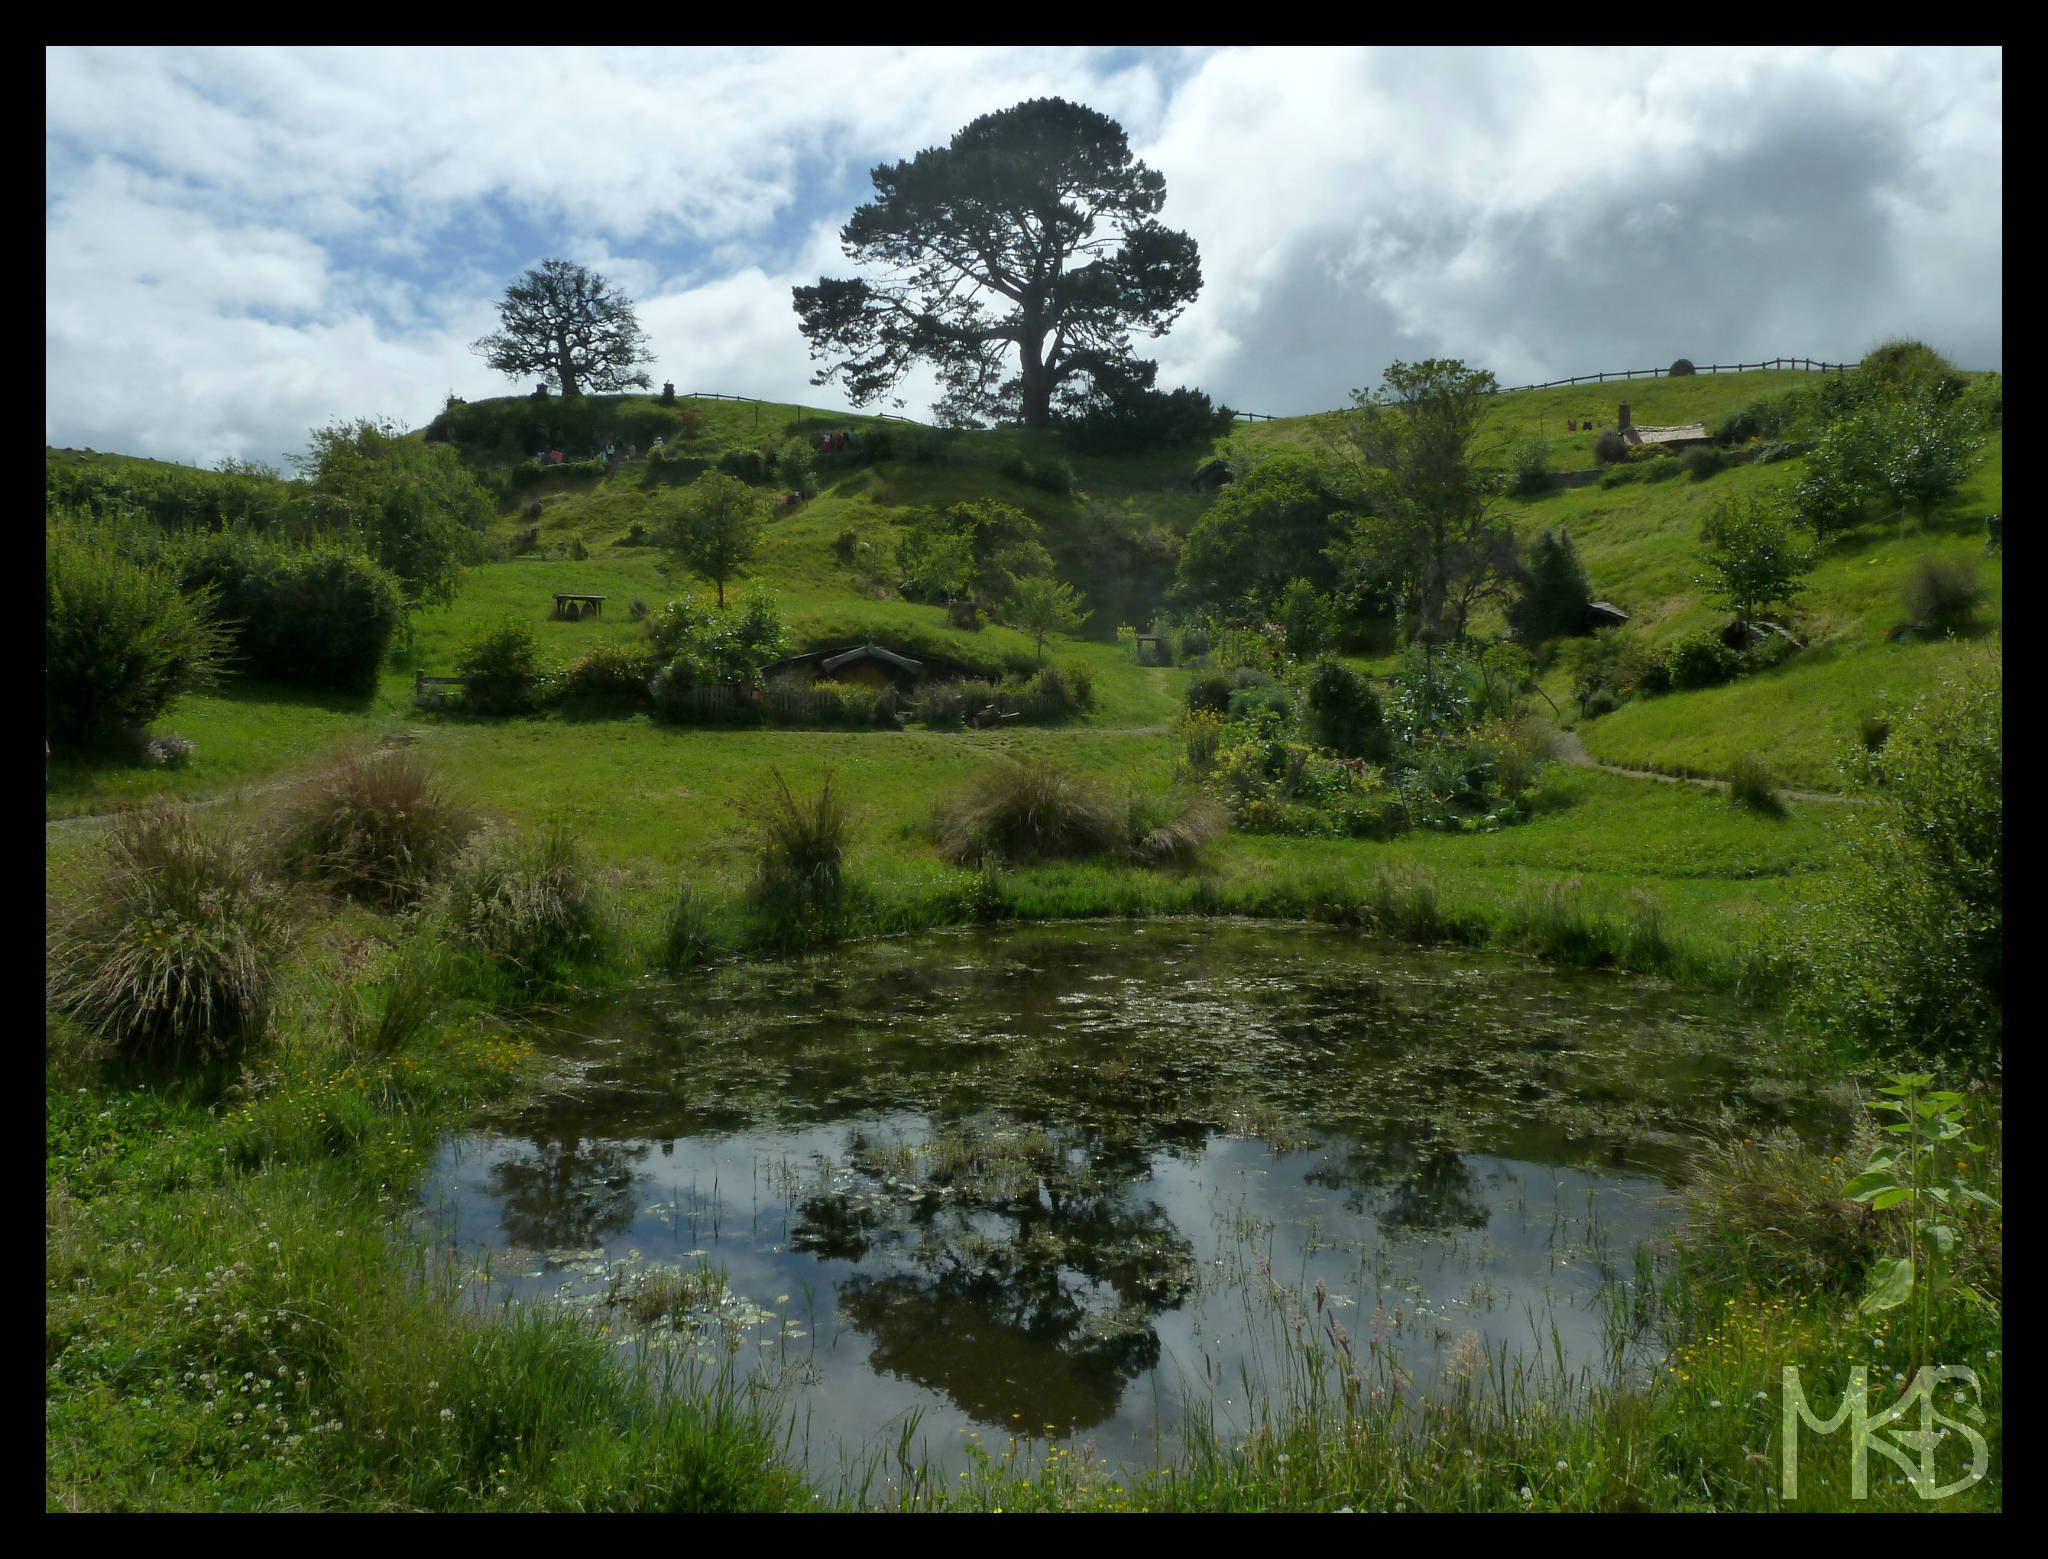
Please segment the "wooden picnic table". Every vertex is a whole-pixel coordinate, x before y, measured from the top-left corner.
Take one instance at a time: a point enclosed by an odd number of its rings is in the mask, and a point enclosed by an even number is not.
[[[566,592],[556,592],[553,597],[557,617],[582,616],[587,606],[591,615],[601,616],[605,596],[600,594],[582,594]]]

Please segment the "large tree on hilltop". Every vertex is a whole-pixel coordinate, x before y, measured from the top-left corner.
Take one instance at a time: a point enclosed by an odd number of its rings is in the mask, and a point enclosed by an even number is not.
[[[944,146],[871,172],[878,199],[857,209],[840,234],[849,259],[889,274],[885,280],[821,278],[817,286],[794,288],[794,304],[814,359],[828,362],[812,382],[842,381],[857,406],[883,396],[918,360],[935,364],[948,390],[945,407],[958,414],[984,417],[1015,406],[1027,427],[1046,427],[1054,393],[1077,376],[1131,370],[1130,332],[1163,333],[1200,290],[1199,258],[1194,240],[1153,220],[1165,198],[1164,177],[1132,157],[1124,130],[1107,116],[1060,99],[1037,99],[974,120]],[[1011,349],[1017,353],[1017,374],[1003,379]]]
[[[472,349],[484,355],[492,368],[516,379],[537,373],[553,380],[565,398],[589,389],[604,392],[650,387],[649,376],[635,367],[654,360],[629,300],[601,276],[569,262],[549,258],[511,285],[499,307],[504,329],[474,342]]]

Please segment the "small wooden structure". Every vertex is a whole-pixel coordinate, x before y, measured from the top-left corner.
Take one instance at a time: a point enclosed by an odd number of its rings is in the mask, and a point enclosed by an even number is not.
[[[556,592],[553,597],[555,618],[565,620],[579,620],[586,615],[601,616],[605,596],[600,594],[583,594],[564,592]]]
[[[1138,660],[1141,664],[1145,663],[1145,654],[1146,646],[1151,646],[1155,658],[1152,664],[1165,665],[1170,664],[1170,654],[1166,641],[1162,636],[1154,634],[1137,634],[1134,641],[1134,649]]]

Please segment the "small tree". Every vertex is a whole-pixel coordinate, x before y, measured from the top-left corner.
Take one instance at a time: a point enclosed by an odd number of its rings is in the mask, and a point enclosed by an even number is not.
[[[666,525],[662,538],[663,546],[693,572],[715,584],[719,608],[725,607],[725,582],[742,575],[758,550],[764,523],[760,496],[745,483],[731,476],[714,472],[699,477],[683,494],[679,506]]]
[[[1787,518],[1770,503],[1751,497],[1718,503],[1701,527],[1706,572],[1696,577],[1696,582],[1714,591],[1719,602],[1732,607],[1739,619],[1750,621],[1772,605],[1787,603],[1804,590],[1803,579],[1816,562],[1816,552],[1796,539]]]
[[[550,258],[511,285],[499,307],[504,329],[472,344],[494,369],[518,380],[537,373],[553,379],[565,397],[574,397],[588,388],[603,392],[650,387],[650,377],[635,366],[654,360],[629,300],[613,290],[608,280],[570,262]]]
[[[1050,575],[1027,575],[1011,577],[1012,598],[1011,614],[1014,625],[1035,637],[1037,658],[1043,662],[1045,639],[1052,630],[1071,633],[1078,630],[1092,613],[1080,609],[1081,598],[1071,586],[1053,579]]]
[[[180,693],[213,680],[231,647],[231,636],[211,619],[212,590],[184,596],[168,570],[130,562],[103,540],[81,535],[67,526],[46,527],[45,703],[49,737],[60,743],[91,747],[131,740]]]
[[[1554,638],[1578,633],[1584,624],[1586,609],[1592,600],[1589,580],[1567,533],[1544,530],[1531,547],[1518,598],[1507,614],[1518,635],[1532,649]]]

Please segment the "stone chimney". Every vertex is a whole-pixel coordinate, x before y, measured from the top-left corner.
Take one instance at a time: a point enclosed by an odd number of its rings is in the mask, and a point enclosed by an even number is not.
[[[1632,427],[1630,408],[1628,402],[1621,402],[1619,406],[1618,419],[1618,428],[1625,431]]]

